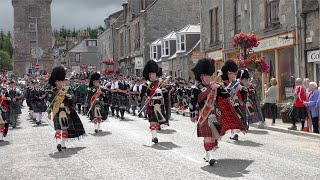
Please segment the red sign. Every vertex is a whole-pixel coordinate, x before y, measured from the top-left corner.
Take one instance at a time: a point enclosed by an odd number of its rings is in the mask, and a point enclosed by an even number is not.
[[[36,64],[35,67],[36,70],[39,70],[40,67],[39,64]]]

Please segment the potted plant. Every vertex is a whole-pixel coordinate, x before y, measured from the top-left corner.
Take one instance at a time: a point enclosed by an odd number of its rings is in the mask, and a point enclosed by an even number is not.
[[[280,113],[283,123],[291,123],[291,120],[289,116],[288,115],[289,111],[291,111],[293,107],[293,103],[291,102],[289,102],[284,104],[280,107],[282,108],[280,112],[281,114]]]

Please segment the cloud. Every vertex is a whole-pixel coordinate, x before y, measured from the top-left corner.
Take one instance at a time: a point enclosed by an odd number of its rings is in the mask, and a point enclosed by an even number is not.
[[[59,28],[64,25],[65,27],[74,28],[72,27],[81,28],[85,28],[89,26],[93,27],[103,25],[103,20],[109,15],[117,11],[122,9],[122,4],[127,0],[53,0],[51,7],[52,21],[52,25],[54,29]],[[0,0],[0,29],[4,29],[5,31],[13,29],[13,8],[10,0]]]

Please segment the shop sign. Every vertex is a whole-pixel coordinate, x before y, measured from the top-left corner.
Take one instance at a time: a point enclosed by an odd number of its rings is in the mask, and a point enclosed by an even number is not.
[[[293,99],[294,95],[293,90],[292,92],[292,87],[285,87],[285,93],[286,99]]]
[[[316,50],[314,51],[308,51],[307,54],[308,60],[307,58],[308,62],[320,62],[320,50]]]
[[[144,67],[143,57],[135,57],[135,69],[143,69]]]
[[[223,58],[223,54],[222,50],[218,50],[210,52],[207,53],[207,57],[212,58],[216,60],[222,60]]]
[[[292,45],[294,45],[295,41],[294,33],[292,31],[291,33],[281,34],[273,37],[260,40],[259,41],[259,46],[252,49],[256,52],[263,51],[271,49],[275,49]],[[288,36],[288,39],[285,39],[286,36]]]
[[[203,52],[192,52],[191,57],[192,61],[195,61],[200,59],[205,58],[205,53]]]

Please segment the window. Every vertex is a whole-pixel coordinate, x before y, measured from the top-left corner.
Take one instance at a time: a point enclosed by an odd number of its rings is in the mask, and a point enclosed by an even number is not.
[[[219,28],[218,11],[218,7],[217,7],[213,10],[212,8],[209,12],[210,20],[210,43],[214,43],[218,41],[219,41]]]
[[[131,41],[132,43],[131,38],[131,31],[129,27],[128,32],[128,49],[129,51],[127,52],[131,53]]]
[[[88,42],[87,40],[87,46],[93,47],[91,46],[97,46],[97,41],[93,40],[89,40]]]
[[[186,45],[185,35],[177,35],[177,52],[185,52],[186,50],[185,43]]]
[[[120,56],[123,57],[124,55],[124,46],[123,48],[124,45],[124,41],[123,43],[124,39],[124,34],[123,33],[124,32],[120,33]]]
[[[145,10],[146,8],[146,0],[140,0],[141,6],[140,5],[141,9],[141,10]]]
[[[267,0],[267,7],[266,12],[267,10],[266,17],[267,17],[266,20],[267,24],[266,22],[267,27],[272,26],[274,26],[280,24],[279,13],[279,0]]]
[[[138,21],[135,25],[135,50],[139,50],[140,46],[140,24]]]
[[[241,31],[241,17],[240,4],[240,0],[234,0],[234,20],[235,34],[239,34]]]
[[[170,55],[169,52],[169,41],[168,40],[166,41],[162,41],[161,45],[162,51],[162,57],[166,57]]]
[[[80,62],[80,53],[76,53],[75,56],[75,62]]]
[[[154,46],[150,46],[150,58],[154,60],[157,60],[157,45],[152,45]]]
[[[34,23],[30,23],[29,26],[29,32],[35,32],[36,30],[36,24]]]

